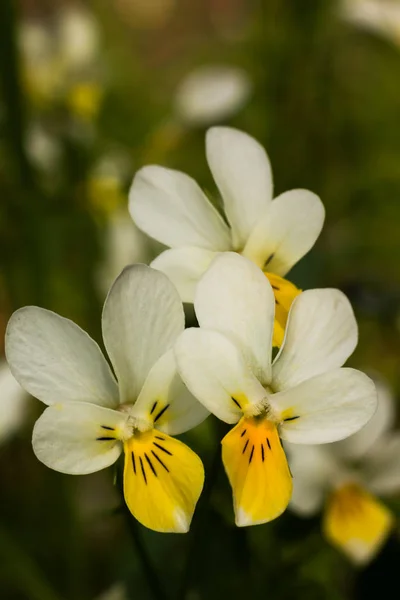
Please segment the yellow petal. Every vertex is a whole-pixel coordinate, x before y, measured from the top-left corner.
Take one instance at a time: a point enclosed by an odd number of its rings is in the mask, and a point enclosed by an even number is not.
[[[222,458],[233,492],[236,525],[243,526],[264,523],[276,518],[287,508],[292,492],[292,478],[275,424],[264,418],[244,418],[222,439]]]
[[[125,500],[134,517],[148,528],[161,532],[186,533],[189,529],[194,510],[202,489],[204,481],[204,470],[200,458],[187,446],[178,440],[154,430],[143,433],[139,433],[124,443],[125,458],[124,475],[124,490]]]
[[[376,554],[389,533],[394,521],[392,514],[382,503],[356,484],[348,484],[336,490],[329,498],[324,518],[324,532],[328,540],[343,551],[353,561],[358,564],[365,564]]]
[[[273,289],[275,297],[275,317],[273,337],[273,346],[280,347],[283,342],[288,315],[292,302],[301,292],[296,286],[287,280],[273,273],[265,272],[265,274],[269,281]]]

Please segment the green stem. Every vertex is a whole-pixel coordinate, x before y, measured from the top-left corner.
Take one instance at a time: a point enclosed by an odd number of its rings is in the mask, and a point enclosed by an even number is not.
[[[136,520],[132,516],[125,503],[122,490],[121,489],[122,501],[122,508],[127,528],[134,547],[142,566],[144,575],[150,591],[154,600],[167,600],[167,595],[161,583],[144,543],[140,526]],[[137,590],[133,589],[130,599],[135,600],[137,597]]]
[[[15,542],[14,538],[10,535],[2,528],[0,528],[0,554],[3,564],[7,564],[9,577],[12,577],[13,584],[23,592],[29,600],[62,600],[62,597],[54,590],[32,558],[26,554],[24,550]]]
[[[25,149],[25,119],[20,80],[20,75],[18,55],[16,43],[16,17],[15,2],[11,0],[1,0],[0,5],[0,55],[1,59],[0,72],[4,100],[6,133],[10,150],[15,159],[18,180],[23,187],[32,189],[34,181],[33,174]]]
[[[209,471],[206,477],[206,482],[204,490],[199,503],[199,507],[195,516],[190,535],[189,548],[181,582],[177,596],[177,600],[186,600],[190,584],[194,576],[196,567],[198,566],[198,557],[199,549],[204,542],[207,527],[206,526],[207,519],[212,492],[217,481],[221,463],[221,448],[219,442],[212,459]],[[204,568],[204,562],[201,567]]]

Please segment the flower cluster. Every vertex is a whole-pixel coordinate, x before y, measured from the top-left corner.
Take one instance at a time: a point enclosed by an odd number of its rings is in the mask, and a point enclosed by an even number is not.
[[[14,377],[27,391],[48,405],[33,429],[33,448],[39,460],[55,470],[71,474],[87,474],[110,466],[124,453],[123,484],[126,503],[134,516],[145,526],[160,532],[187,532],[205,479],[201,459],[185,444],[174,437],[198,425],[211,413],[233,426],[222,441],[222,458],[233,492],[235,519],[238,527],[265,523],[283,514],[292,498],[293,507],[300,506],[301,486],[307,488],[306,502],[311,510],[317,506],[325,484],[335,485],[329,473],[342,471],[337,467],[322,469],[324,476],[319,480],[312,466],[309,477],[297,474],[310,462],[301,457],[308,452],[317,453],[314,445],[332,443],[357,433],[372,417],[378,404],[375,383],[360,371],[342,366],[357,346],[357,325],[349,300],[337,289],[300,290],[285,277],[292,267],[312,248],[323,226],[324,209],[319,197],[307,190],[290,190],[273,199],[271,168],[265,150],[247,134],[224,126],[209,129],[206,140],[207,159],[222,198],[225,216],[219,212],[193,179],[180,172],[156,166],[143,167],[135,176],[130,193],[129,209],[138,228],[169,247],[148,266],[139,264],[127,266],[113,284],[106,299],[102,317],[103,339],[113,370],[94,341],[74,323],[40,307],[24,307],[12,315],[6,334],[6,356]],[[346,480],[327,511],[326,526],[330,539],[350,549],[357,543],[357,525],[340,529],[338,518],[342,504],[355,501],[369,507],[371,540],[383,539],[392,519],[357,487],[357,480]],[[193,302],[199,327],[185,329],[183,302]],[[372,422],[362,435],[377,440]]]

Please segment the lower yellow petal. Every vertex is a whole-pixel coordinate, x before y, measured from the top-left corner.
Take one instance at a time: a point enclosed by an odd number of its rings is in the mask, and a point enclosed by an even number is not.
[[[274,519],[284,512],[289,502],[292,491],[292,478],[275,424],[265,418],[256,417],[252,418],[244,418],[222,439],[222,458],[233,492],[236,525],[243,526],[264,523]]]
[[[265,274],[269,281],[273,289],[275,297],[275,318],[273,336],[273,346],[280,347],[283,342],[288,315],[292,302],[301,292],[296,286],[287,280],[273,273],[265,272]]]
[[[334,492],[329,498],[324,519],[324,532],[328,540],[343,551],[350,559],[359,564],[365,564],[376,554],[389,533],[394,521],[392,514],[383,504],[359,486],[355,484],[347,484]]]
[[[204,469],[200,459],[188,446],[177,440],[154,429],[143,433],[139,433],[124,443],[125,458],[124,475],[124,490],[125,500],[134,517],[145,526],[155,531],[164,532],[186,533],[189,529],[194,510],[204,484]]]

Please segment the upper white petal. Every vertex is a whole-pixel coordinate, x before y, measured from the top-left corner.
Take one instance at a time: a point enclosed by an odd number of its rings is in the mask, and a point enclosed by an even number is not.
[[[264,389],[244,362],[240,349],[229,339],[218,332],[192,328],[186,330],[179,338],[175,347],[175,352],[179,371],[184,382],[192,393],[208,410],[227,423],[236,423],[242,415],[242,411],[234,401],[232,397],[238,400],[242,407],[248,402],[257,404],[265,398],[266,394]]]
[[[363,373],[354,369],[342,368],[318,375],[291,388],[273,395],[268,399],[276,415],[282,419],[281,428],[281,437],[293,443],[306,444],[316,444],[333,442],[344,438],[358,431],[372,416],[376,410],[377,400],[376,388],[372,380]]]
[[[215,252],[194,247],[183,247],[163,251],[151,264],[152,267],[165,273],[174,284],[178,291],[183,302],[188,302],[193,303],[197,284],[202,275],[203,275],[216,255]]]
[[[13,376],[6,362],[0,362],[0,443],[4,442],[11,435],[21,426],[26,414],[28,397],[24,389],[18,383]]]
[[[294,300],[289,314],[284,343],[272,367],[273,375],[273,389],[278,390],[287,389],[313,376],[341,366],[352,353],[357,345],[358,335],[358,328],[350,302],[342,292],[336,289],[316,289],[303,292]]]
[[[96,343],[80,328],[75,323],[48,310],[32,306],[28,306],[15,312],[10,319],[6,333],[6,356],[12,372],[19,383],[31,394],[46,404],[52,404],[56,402],[79,401],[112,407],[118,405],[118,390],[109,366]]]
[[[273,200],[268,209],[255,226],[244,249],[243,254],[252,260],[260,267],[277,274],[283,276],[313,247],[321,231],[325,215],[325,209],[319,197],[310,191],[299,189],[286,192]]]
[[[244,247],[252,230],[267,208],[272,198],[272,178],[271,169],[268,157],[263,147],[253,138],[247,134],[238,130],[226,127],[214,127],[208,130],[206,138],[206,145],[207,159],[214,178],[222,196],[227,217],[231,225],[233,232],[234,247],[239,250]]]
[[[173,346],[179,334],[184,328],[184,315],[182,303],[174,286],[164,274],[144,265],[128,266],[116,280],[109,293],[104,305],[102,321],[104,342],[113,365],[119,384],[121,402],[135,402],[150,370],[159,358]]]
[[[151,370],[145,382],[133,411],[134,416],[145,419],[154,418],[154,427],[171,435],[177,435],[193,428],[203,421],[210,414],[205,408],[187,389],[178,373],[174,352],[172,348],[158,360]]]
[[[369,489],[375,493],[384,495],[399,492],[400,490],[400,433],[396,432],[382,437],[371,450],[363,465],[364,478],[368,485]]]
[[[71,402],[66,404],[54,404],[45,410],[36,423],[33,432],[33,449],[38,459],[52,469],[69,474],[86,474],[100,470],[114,463],[122,451],[122,444],[118,440],[104,441],[96,438],[112,436],[113,432],[108,429],[102,429],[102,425],[116,429],[124,425],[128,415],[109,409],[87,403]]]
[[[195,246],[209,250],[220,251],[228,250],[231,246],[231,238],[229,229],[219,214],[193,179],[181,172],[157,166],[146,166],[137,172],[133,181],[129,195],[129,208],[131,215],[138,227],[154,238],[170,247]]]
[[[394,423],[395,417],[395,410],[392,393],[389,387],[381,380],[375,380],[375,384],[378,396],[377,395],[378,402],[376,412],[366,425],[355,434],[344,440],[333,445],[334,452],[345,459],[359,459],[370,451],[373,455],[377,444],[384,443],[386,433]]]
[[[271,356],[275,303],[273,292],[271,286],[262,271],[249,260],[235,253],[224,253],[217,257],[198,284],[194,306],[199,323],[202,328],[219,331],[233,339],[243,351],[246,361],[258,379],[263,383],[269,383],[271,376]]]

